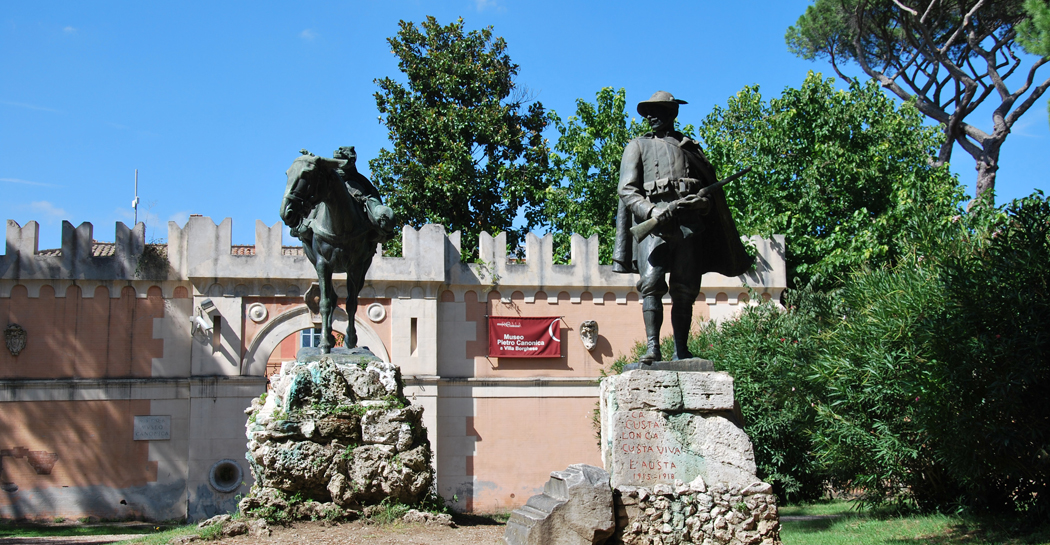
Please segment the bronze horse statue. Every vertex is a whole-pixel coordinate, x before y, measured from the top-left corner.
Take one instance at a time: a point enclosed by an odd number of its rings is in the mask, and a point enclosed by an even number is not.
[[[345,339],[346,348],[357,347],[357,335],[354,320],[358,296],[378,245],[391,239],[395,231],[393,210],[383,205],[379,194],[369,180],[356,170],[356,153],[353,147],[340,147],[331,159],[314,155],[303,149],[287,171],[287,184],[280,212],[281,220],[291,228],[291,234],[302,241],[305,253],[316,269],[320,288],[320,311],[322,323],[321,353],[329,354],[335,343],[332,327],[333,312],[338,305],[338,298],[332,282],[332,273],[347,273],[346,309],[349,319]]]

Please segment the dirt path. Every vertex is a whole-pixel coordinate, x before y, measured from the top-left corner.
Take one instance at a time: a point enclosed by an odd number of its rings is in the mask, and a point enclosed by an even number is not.
[[[193,545],[249,545],[262,544],[285,545],[453,545],[488,545],[501,544],[505,525],[480,517],[469,517],[454,528],[436,525],[397,523],[382,526],[359,521],[350,523],[334,524],[319,522],[301,522],[287,527],[271,526],[272,535],[268,537],[258,537],[246,535],[231,537],[213,541],[193,541]],[[57,545],[101,545],[144,537],[140,534],[115,535],[34,537],[0,537],[0,545],[27,545],[34,544]]]
[[[458,545],[489,545],[502,543],[504,525],[488,524],[450,528],[442,526],[403,523],[380,526],[359,522],[329,525],[317,522],[307,522],[288,527],[273,527],[273,536],[267,537],[238,536],[209,543],[228,545],[266,544],[283,545],[303,545],[308,544],[329,545],[437,545],[441,544]]]
[[[22,545],[37,544],[60,545],[98,545],[107,544],[139,537],[141,537],[141,534],[127,534],[123,535],[98,535],[76,536],[36,537],[0,537],[0,545]]]

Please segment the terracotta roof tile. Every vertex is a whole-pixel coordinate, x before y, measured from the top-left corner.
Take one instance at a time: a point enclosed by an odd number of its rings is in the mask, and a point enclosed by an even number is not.
[[[92,257],[110,257],[115,255],[115,243],[109,242],[92,241]],[[37,255],[48,257],[59,257],[63,256],[61,248],[38,250]],[[161,244],[146,244],[150,247],[156,248],[162,257],[167,258],[167,243]]]
[[[256,249],[254,245],[231,245],[231,255],[248,255],[246,256],[256,255]],[[299,256],[304,255],[303,248],[300,246],[282,246],[282,255],[291,256]]]

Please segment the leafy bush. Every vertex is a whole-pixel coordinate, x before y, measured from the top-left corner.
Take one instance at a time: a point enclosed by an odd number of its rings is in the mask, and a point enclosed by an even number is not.
[[[940,221],[933,218],[916,224],[915,239],[938,242],[914,245],[895,266],[856,270],[839,289],[826,293],[803,289],[788,293],[786,310],[770,304],[747,308],[737,319],[702,328],[691,349],[735,376],[737,396],[755,447],[760,476],[772,482],[783,500],[812,499],[828,485],[863,491],[865,503],[907,502],[923,510],[1017,511],[1043,517],[1050,509],[1050,445],[1050,405],[1045,400],[1050,374],[1046,355],[1050,334],[1050,205],[1039,192],[1000,209],[981,204],[970,214]]]
[[[826,328],[831,297],[809,289],[788,293],[788,306],[786,310],[773,302],[745,308],[738,318],[721,324],[709,323],[691,340],[690,349],[694,354],[714,361],[716,368],[734,375],[736,397],[744,417],[745,430],[753,441],[759,477],[773,484],[775,493],[784,501],[794,502],[815,499],[823,495],[828,477],[825,470],[812,454],[813,446],[808,432],[813,426],[815,411],[809,399],[819,398],[819,392],[806,376],[815,358],[822,330]]]
[[[938,436],[946,445],[940,455],[973,506],[993,511],[1022,510],[1044,517],[1050,510],[1050,404],[1045,400],[1050,386],[1050,205],[1041,191],[1005,206],[1005,214],[984,210],[986,228],[975,235],[956,261],[946,264],[944,274],[947,293],[951,301],[944,325],[945,350],[953,357],[942,370],[946,388]]]
[[[879,269],[854,275],[836,295],[837,323],[824,334],[818,357],[812,361],[807,379],[822,394],[813,400],[816,417],[810,432],[820,463],[826,467],[837,486],[863,490],[868,503],[879,503],[886,499],[903,499],[899,492],[906,488],[917,494],[922,487],[940,487],[943,479],[929,479],[939,472],[935,445],[931,441],[931,427],[936,421],[937,402],[945,385],[938,381],[937,369],[945,364],[934,343],[945,301],[939,277],[927,270],[903,266],[892,269]]]

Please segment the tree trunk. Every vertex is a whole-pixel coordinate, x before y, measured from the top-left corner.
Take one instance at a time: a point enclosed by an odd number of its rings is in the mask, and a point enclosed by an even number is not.
[[[976,193],[974,200],[969,205],[971,208],[975,202],[979,201],[986,191],[994,191],[998,166],[998,160],[1000,149],[999,145],[991,144],[985,147],[982,154],[976,157],[976,168],[977,172]]]

